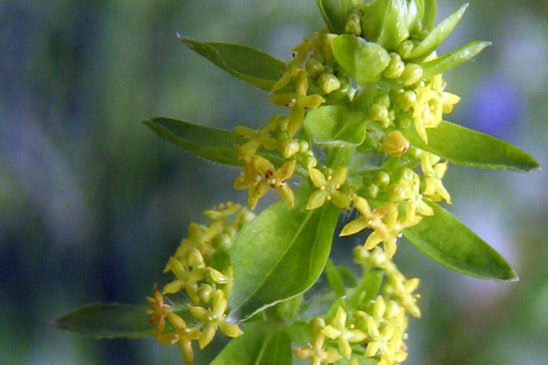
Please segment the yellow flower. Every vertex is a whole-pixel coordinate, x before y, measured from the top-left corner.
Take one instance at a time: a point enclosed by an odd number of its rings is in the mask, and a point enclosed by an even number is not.
[[[275,149],[277,145],[277,140],[272,137],[273,133],[278,129],[279,125],[280,116],[274,116],[265,127],[258,130],[253,129],[245,126],[237,126],[235,129],[236,132],[243,137],[248,139],[248,142],[246,142],[244,149],[247,149],[251,155],[255,154],[258,149],[262,146],[269,150]]]
[[[294,206],[294,196],[293,192],[287,183],[293,174],[296,163],[294,160],[286,161],[280,168],[276,170],[271,162],[263,157],[258,155],[241,158],[244,162],[244,172],[238,176],[234,183],[234,188],[239,189],[243,189],[248,188],[248,203],[251,209],[254,209],[258,201],[267,193],[270,188],[275,188],[281,196],[290,206]]]
[[[205,266],[189,269],[178,260],[172,257],[169,261],[166,267],[166,272],[171,271],[177,279],[165,285],[163,289],[163,294],[174,294],[179,292],[184,289],[191,300],[196,303],[199,303],[198,288],[198,281],[204,280],[208,271]]]
[[[416,99],[413,106],[413,117],[416,131],[423,141],[427,143],[427,139],[426,128],[434,128],[438,126],[442,119],[442,114],[451,112],[455,104],[460,101],[460,97],[454,94],[443,91],[445,85],[440,73],[431,79],[428,83],[415,89]]]
[[[450,195],[442,183],[442,179],[447,169],[447,162],[439,163],[440,158],[432,154],[423,151],[420,156],[421,162],[421,168],[424,175],[425,185],[423,195],[433,200],[434,202],[438,202],[444,200],[449,204],[451,204],[451,199]]]
[[[154,337],[158,338],[165,328],[165,318],[168,311],[166,306],[164,303],[164,297],[155,285],[153,292],[153,297],[148,297],[146,298],[148,302],[152,309],[147,310],[147,313],[150,317],[150,323],[157,326]]]
[[[346,324],[347,314],[342,307],[339,307],[333,320],[330,325],[327,325],[321,332],[330,339],[338,339],[338,348],[342,355],[348,359],[350,359],[352,352],[350,342],[361,342],[367,338],[366,334],[359,330],[355,329],[347,329]]]
[[[270,92],[274,93],[282,89],[299,73],[301,69],[300,65],[304,62],[309,51],[310,51],[311,45],[309,41],[305,38],[302,43],[298,45],[293,49],[294,53],[294,59],[290,61],[287,65],[283,75],[272,87]]]
[[[310,344],[306,347],[301,347],[297,349],[293,350],[296,357],[301,360],[310,359],[310,365],[321,365],[322,363],[326,363],[330,364],[338,361],[341,357],[336,351],[330,350],[324,348],[325,337],[322,333],[318,333],[315,337],[312,344]]]
[[[337,206],[343,209],[347,209],[350,203],[350,198],[348,193],[341,192],[340,189],[346,181],[348,173],[348,167],[338,167],[332,175],[325,176],[322,172],[315,168],[311,167],[308,169],[311,182],[318,190],[314,191],[310,196],[307,203],[306,209],[311,210],[319,208],[324,204],[326,200],[331,201]]]
[[[167,312],[167,318],[174,328],[175,332],[172,336],[166,336],[167,338],[163,340],[171,340],[171,343],[177,343],[182,351],[185,364],[192,365],[194,358],[194,353],[192,347],[192,341],[198,340],[201,336],[201,332],[195,328],[188,328],[185,321],[181,317],[176,314],[172,312]]]
[[[232,338],[241,336],[243,333],[238,325],[228,322],[225,313],[228,304],[223,290],[219,289],[214,294],[212,309],[208,309],[197,306],[189,306],[189,310],[192,316],[205,324],[205,325],[199,339],[199,345],[201,349],[207,346],[213,339],[218,328],[227,336]]]
[[[295,92],[291,93],[273,94],[270,99],[275,105],[290,107],[291,111],[288,121],[288,132],[291,138],[293,137],[300,127],[304,120],[305,114],[307,109],[314,109],[326,101],[322,96],[317,94],[307,95],[308,87],[308,80],[306,72],[304,69],[298,69],[296,76],[296,85]]]

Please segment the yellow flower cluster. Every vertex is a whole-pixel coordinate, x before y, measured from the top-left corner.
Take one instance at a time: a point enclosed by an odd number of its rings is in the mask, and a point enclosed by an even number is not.
[[[398,106],[405,112],[410,111],[413,122],[417,133],[426,144],[428,140],[426,128],[435,128],[440,124],[443,114],[447,114],[452,112],[454,106],[460,101],[460,97],[452,93],[444,92],[445,84],[440,73],[427,81],[421,81],[415,89],[411,90],[402,90],[397,96]]]
[[[355,261],[362,265],[365,273],[373,269],[382,271],[385,277],[380,294],[373,300],[367,303],[362,303],[356,310],[346,311],[342,305],[338,307],[333,318],[327,320],[322,317],[314,318],[309,324],[314,337],[312,342],[307,346],[300,347],[294,350],[296,357],[303,360],[308,359],[311,365],[330,364],[339,360],[343,357],[350,360],[349,364],[358,364],[359,357],[374,358],[382,365],[391,365],[405,361],[407,357],[407,349],[405,341],[408,324],[407,314],[420,318],[420,311],[416,304],[419,294],[413,294],[419,283],[417,278],[406,279],[380,247],[370,251],[358,245],[355,251]],[[351,344],[359,345],[365,350],[357,351]]]
[[[192,348],[192,341],[198,341],[200,348],[206,347],[213,339],[218,328],[228,337],[237,337],[243,334],[237,324],[232,323],[225,317],[233,278],[232,267],[214,267],[209,264],[215,253],[227,250],[231,245],[242,225],[254,217],[251,212],[237,204],[227,203],[210,210],[205,210],[204,215],[211,221],[207,227],[192,222],[189,227],[188,237],[183,239],[175,253],[169,260],[164,271],[172,273],[176,278],[164,286],[162,293],[155,287],[152,297],[146,297],[151,307],[148,313],[152,324],[156,325],[155,339],[165,345],[177,344],[181,349],[186,364],[192,364],[194,356]],[[165,295],[185,293],[194,305],[189,305],[185,308],[175,308],[166,303]],[[188,324],[183,318],[185,313],[190,318],[192,325]],[[166,331],[166,323],[170,324],[172,329]]]

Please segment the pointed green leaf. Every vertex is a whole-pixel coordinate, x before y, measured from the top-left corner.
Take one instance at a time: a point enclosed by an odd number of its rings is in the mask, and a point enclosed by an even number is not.
[[[149,316],[145,313],[149,306],[126,305],[113,303],[111,304],[93,304],[87,305],[65,315],[54,322],[55,327],[62,329],[78,333],[82,335],[98,339],[131,338],[139,338],[152,336],[156,327],[149,322]]]
[[[213,128],[167,118],[153,118],[153,119],[143,122],[160,136],[175,144],[184,150],[206,159],[231,165],[240,165],[234,145],[243,143],[243,139],[236,133],[231,131]]]
[[[248,324],[244,328],[244,333],[241,337],[231,340],[229,344],[224,348],[211,364],[214,365],[268,365],[291,364],[292,355],[290,338],[286,332],[273,329],[271,324],[260,322],[253,322]]]
[[[326,275],[330,286],[335,293],[337,297],[343,297],[345,294],[345,288],[343,280],[340,274],[336,268],[331,260],[328,260],[325,270]]]
[[[380,80],[382,72],[386,69],[390,61],[390,57],[387,51],[379,44],[365,41],[363,38],[352,35],[345,34],[335,37],[332,41],[332,48],[334,57],[341,67],[346,72],[359,83],[375,82]]]
[[[344,32],[345,22],[345,14],[341,0],[317,0],[316,2],[324,19],[329,29],[332,33],[340,34]]]
[[[423,29],[429,31],[433,29],[435,22],[436,15],[437,9],[437,5],[436,0],[424,0],[424,13],[422,23]]]
[[[412,59],[422,57],[428,55],[438,47],[449,35],[454,29],[460,21],[470,3],[466,3],[453,12],[450,16],[445,19],[432,30],[425,39],[421,41],[417,47],[412,51],[408,58]]]
[[[200,42],[178,35],[179,39],[189,48],[237,78],[241,79],[259,88],[269,91],[273,85],[282,75],[285,69],[285,64],[281,61],[263,52],[259,51],[247,46],[212,42]]]
[[[438,58],[422,64],[421,65],[423,69],[423,79],[427,79],[431,77],[444,72],[450,69],[454,68],[478,55],[482,50],[491,44],[491,42],[483,41],[474,41],[456,50],[443,55]]]
[[[296,203],[294,208],[290,208],[285,202],[281,201],[269,207],[249,224],[243,227],[230,251],[231,261],[234,268],[234,285],[230,299],[232,314],[245,318],[272,305],[295,296],[307,290],[317,279],[323,270],[329,255],[335,226],[340,209],[327,202],[323,207],[312,211],[304,209],[311,190],[309,186],[302,186],[295,193]]]
[[[313,141],[317,144],[324,145],[344,145],[355,146],[359,145],[364,141],[366,134],[366,120],[362,113],[351,111],[344,105],[330,105],[317,108],[308,112],[304,122],[304,130],[311,136]]]
[[[194,154],[208,160],[235,166],[241,166],[241,162],[238,160],[237,153],[234,147],[235,144],[242,144],[246,141],[235,132],[227,130],[214,128],[177,120],[166,118],[153,118],[153,119],[143,122],[161,137],[173,143],[183,150]],[[280,166],[286,161],[279,154],[269,151],[263,151],[259,154],[267,158],[276,166]],[[302,176],[308,176],[306,171],[302,166],[297,166],[295,172]]]
[[[517,171],[527,171],[539,167],[538,163],[527,153],[512,145],[501,140],[483,133],[466,128],[443,120],[438,127],[427,130],[428,138],[427,144],[417,135],[413,126],[402,131],[412,144],[422,149],[435,154],[453,163],[468,166],[495,169],[501,169]]]
[[[434,215],[430,217],[424,217],[418,225],[404,230],[403,234],[409,241],[425,254],[443,265],[463,274],[484,278],[492,278],[502,280],[516,280],[517,276],[508,263],[491,247],[455,217],[437,204],[430,204],[434,210]]]

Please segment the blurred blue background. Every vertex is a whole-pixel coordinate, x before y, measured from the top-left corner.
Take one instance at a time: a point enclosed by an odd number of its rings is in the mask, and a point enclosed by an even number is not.
[[[0,327],[0,364],[149,364],[181,361],[178,349],[162,347],[151,340],[93,341],[54,329],[50,323],[60,315],[84,303],[100,301],[143,303],[155,282],[164,282],[162,267],[182,237],[190,220],[201,220],[200,212],[221,200],[245,201],[245,195],[230,188],[237,171],[193,158],[158,138],[140,122],[154,116],[167,116],[229,129],[237,124],[258,126],[277,110],[268,103],[268,95],[234,79],[183,47],[175,37],[176,30],[195,39],[248,44],[287,61],[291,47],[323,24],[314,1],[263,1],[241,0],[187,1],[180,0],[12,1],[0,1]],[[463,277],[427,259],[407,243],[401,243],[397,259],[406,275],[421,277],[423,319],[411,321],[409,364],[547,364],[548,358],[548,195],[548,5],[547,1],[475,0],[458,29],[441,48],[444,52],[478,37],[495,43],[474,61],[447,74],[448,89],[464,97],[448,119],[496,135],[532,153],[546,169],[525,174],[451,167],[446,180],[454,202],[450,209],[512,262],[522,281],[505,283]],[[462,2],[439,0],[438,21]]]

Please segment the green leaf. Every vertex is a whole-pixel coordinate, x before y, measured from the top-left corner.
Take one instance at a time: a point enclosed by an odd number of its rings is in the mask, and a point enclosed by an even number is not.
[[[149,306],[126,305],[113,303],[111,304],[89,304],[65,315],[55,321],[54,324],[58,328],[78,333],[84,336],[100,339],[131,338],[139,338],[152,336],[156,327],[149,323],[149,318],[146,312]]]
[[[423,29],[429,31],[433,29],[435,22],[435,20],[437,8],[436,0],[424,0],[425,5],[424,6],[424,13],[422,23]]]
[[[483,41],[474,41],[456,50],[443,55],[438,58],[428,62],[421,64],[423,71],[423,79],[427,79],[431,77],[444,72],[455,67],[471,59],[477,55],[485,48],[491,44],[491,42]]]
[[[510,266],[498,253],[455,217],[437,204],[430,204],[434,210],[434,215],[430,217],[424,217],[419,224],[403,231],[404,236],[421,251],[436,261],[458,272],[468,275],[484,278],[491,278],[503,280],[516,280],[517,276]]]
[[[346,34],[335,37],[332,41],[332,48],[335,59],[345,71],[359,83],[375,82],[380,80],[382,72],[386,69],[390,61],[390,57],[387,51],[380,45],[376,43],[366,41],[362,38]]]
[[[175,144],[184,150],[206,159],[231,165],[240,165],[234,145],[243,143],[243,140],[236,132],[203,126],[167,118],[154,118],[144,122],[150,128],[163,138]]]
[[[330,286],[335,293],[337,297],[343,297],[345,294],[345,288],[343,280],[340,274],[336,268],[331,260],[328,260],[325,270],[326,275]]]
[[[539,167],[538,163],[527,153],[512,145],[501,140],[483,133],[466,128],[443,120],[437,128],[427,129],[428,141],[427,145],[417,134],[415,130],[412,126],[402,131],[412,144],[422,149],[435,154],[453,163],[468,166],[495,169],[500,169],[518,171],[527,171]]]
[[[470,3],[466,3],[456,10],[448,17],[435,27],[428,35],[425,39],[421,41],[417,47],[412,51],[408,58],[412,59],[422,57],[428,55],[438,47],[449,35],[454,29],[460,21]]]
[[[346,15],[342,5],[342,0],[317,0],[316,2],[319,8],[323,18],[330,31],[330,32],[339,34],[344,33]]]
[[[288,335],[285,331],[273,330],[272,325],[264,322],[253,322],[246,325],[242,336],[232,340],[220,353],[211,364],[214,365],[267,365],[290,364],[292,356],[290,339]]]
[[[366,120],[363,114],[349,110],[345,105],[330,105],[317,108],[308,112],[304,122],[304,130],[311,136],[313,141],[317,144],[324,145],[344,145],[355,146],[359,145],[364,141],[366,134]]]
[[[235,144],[242,144],[246,141],[236,133],[237,132],[204,126],[167,118],[153,118],[153,119],[143,122],[161,137],[176,145],[186,152],[189,152],[208,160],[235,166],[241,166],[241,162],[238,160],[237,153],[234,147]],[[259,154],[268,159],[276,166],[280,166],[286,161],[279,154],[267,151],[262,151]],[[295,172],[302,176],[307,176],[307,172],[302,166],[297,166]]]
[[[348,310],[351,311],[357,309],[362,303],[366,303],[375,298],[381,286],[383,277],[383,272],[379,270],[374,270],[367,273],[349,297],[348,299],[347,306]]]
[[[178,38],[189,48],[237,78],[241,79],[259,88],[269,91],[272,87],[274,83],[280,79],[285,69],[285,64],[281,61],[267,54],[247,46],[212,42],[200,42],[178,35]]]
[[[335,227],[340,209],[329,203],[318,209],[311,211],[304,209],[311,189],[307,186],[302,186],[295,193],[296,203],[294,208],[290,208],[285,202],[281,201],[269,207],[249,224],[245,225],[239,234],[230,251],[231,261],[234,268],[234,285],[230,299],[232,314],[238,314],[241,318],[245,318],[272,305],[295,296],[307,290],[319,277],[328,259]]]

